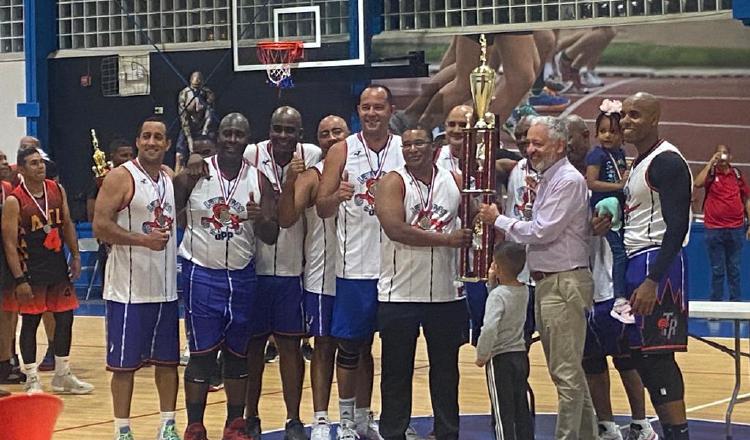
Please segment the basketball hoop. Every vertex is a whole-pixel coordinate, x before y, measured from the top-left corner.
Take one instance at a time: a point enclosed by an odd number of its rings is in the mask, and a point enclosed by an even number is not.
[[[257,49],[258,58],[266,67],[269,84],[278,88],[288,88],[293,87],[293,83],[291,79],[291,65],[302,58],[304,49],[302,41],[284,41],[280,42],[268,41],[258,42]]]

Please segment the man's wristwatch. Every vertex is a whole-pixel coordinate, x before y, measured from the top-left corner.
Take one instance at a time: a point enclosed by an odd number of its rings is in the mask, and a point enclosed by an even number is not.
[[[25,273],[20,276],[15,278],[14,281],[16,285],[18,285],[29,282],[29,278],[28,274]]]

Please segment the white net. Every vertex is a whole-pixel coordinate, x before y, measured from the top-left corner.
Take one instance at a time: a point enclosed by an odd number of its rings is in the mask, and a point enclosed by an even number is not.
[[[265,65],[269,84],[279,88],[287,88],[292,86],[291,77],[292,64],[302,58],[303,48],[302,42],[266,42],[258,44],[258,58]]]

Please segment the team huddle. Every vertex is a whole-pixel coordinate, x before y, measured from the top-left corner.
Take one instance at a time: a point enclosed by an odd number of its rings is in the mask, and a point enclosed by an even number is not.
[[[337,377],[339,405],[338,439],[417,439],[410,423],[415,350],[420,331],[426,339],[435,440],[459,439],[459,348],[469,340],[477,346],[477,366],[486,367],[496,439],[533,439],[534,429],[527,399],[530,335],[537,329],[558,395],[557,439],[622,439],[611,413],[606,356],[613,356],[629,395],[633,416],[628,439],[654,440],[659,438],[645,418],[644,385],[659,415],[666,439],[688,439],[681,374],[673,353],[686,349],[687,301],[682,245],[689,225],[690,173],[678,149],[658,137],[659,103],[649,94],[637,93],[596,123],[603,174],[616,175],[608,187],[586,171],[588,145],[575,147],[574,130],[588,138],[586,124],[579,118],[528,117],[516,126],[516,141],[523,158],[498,160],[497,168],[508,172],[507,202],[473,207],[479,220],[496,228],[498,237],[488,284],[458,282],[457,249],[472,246],[472,229],[461,223],[459,213],[463,178],[458,163],[464,125],[472,108],[458,105],[446,118],[446,145],[439,146],[428,129],[414,126],[397,135],[388,132],[393,100],[388,88],[372,84],[361,93],[358,110],[362,131],[352,134],[343,118],[331,115],[320,120],[317,145],[302,142],[302,117],[296,109],[284,105],[272,114],[268,140],[252,144],[249,119],[237,112],[221,118],[215,143],[197,139],[185,168],[176,175],[162,163],[170,145],[164,121],[150,117],[141,124],[136,140],[137,157],[109,171],[96,198],[93,226],[95,237],[110,247],[105,273],[107,359],[114,410],[115,440],[131,440],[130,413],[135,371],[153,364],[161,416],[158,440],[180,439],[175,422],[180,344],[178,299],[183,302],[190,357],[183,375],[187,414],[186,440],[207,440],[204,418],[209,383],[220,352],[226,399],[225,440],[259,439],[262,431],[259,411],[266,342],[272,335],[278,349],[286,416],[285,439],[308,439],[300,414],[305,364],[300,347],[302,337],[315,337],[311,368],[314,412],[310,439],[329,440],[333,430],[328,413],[333,374]],[[75,298],[69,276],[80,273],[80,258],[63,188],[44,177],[44,163],[38,151],[31,148],[17,158],[22,185],[3,189],[3,237],[11,279],[15,279],[15,295],[6,291],[4,309],[22,313],[21,353],[27,366],[27,391],[42,391],[36,370],[35,333],[43,311],[56,313],[54,390],[85,394],[94,388],[74,377],[68,365]],[[381,339],[381,417],[376,425],[371,409],[374,365],[371,350],[375,331]],[[640,155],[629,170],[612,155],[612,144],[623,140],[636,146]],[[62,243],[71,251],[70,265],[65,261]],[[592,194],[611,191],[590,204]],[[177,226],[185,232],[178,246]]]

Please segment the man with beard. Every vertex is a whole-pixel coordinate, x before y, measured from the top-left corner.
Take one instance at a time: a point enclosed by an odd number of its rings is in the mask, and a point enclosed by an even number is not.
[[[331,335],[331,321],[335,296],[335,258],[337,247],[335,218],[322,219],[318,215],[314,206],[327,151],[335,144],[344,140],[350,133],[345,121],[340,116],[328,115],[320,121],[318,129],[318,139],[322,152],[321,160],[296,178],[293,191],[282,191],[279,203],[279,223],[282,228],[291,227],[304,215],[307,228],[304,245],[305,263],[303,281],[305,292],[305,310],[308,333],[315,337],[315,345],[311,361],[311,378],[313,398],[314,420],[311,436],[311,440],[330,440],[330,425],[328,411],[337,343]]]
[[[636,331],[631,341],[636,366],[661,422],[665,440],[683,440],[689,438],[684,399],[684,383],[681,371],[675,360],[675,352],[687,351],[688,296],[687,287],[687,265],[682,248],[687,244],[691,218],[692,175],[686,161],[677,147],[659,137],[660,104],[652,94],[639,92],[624,100],[620,123],[624,141],[635,146],[638,152],[625,185],[624,241],[628,259],[626,286],[636,321]],[[610,226],[608,217],[596,217],[592,222],[596,233],[604,233]]]
[[[377,433],[369,426],[369,411],[372,387],[372,362],[370,353],[377,317],[378,279],[380,275],[380,256],[373,244],[379,243],[382,235],[379,221],[375,215],[375,196],[379,180],[384,174],[403,165],[400,137],[388,133],[388,123],[394,109],[392,95],[387,87],[370,84],[361,94],[357,109],[363,130],[332,146],[327,156],[316,200],[317,213],[323,218],[337,217],[338,250],[336,264],[336,295],[332,323],[332,335],[338,339],[337,370],[341,429],[338,434],[338,439],[376,438]],[[367,362],[359,363],[363,352]],[[368,379],[368,383],[360,383],[363,376]],[[360,373],[366,365],[366,373]]]
[[[229,440],[251,439],[245,432],[244,410],[248,372],[246,354],[250,331],[250,314],[256,294],[255,256],[256,238],[273,245],[278,233],[274,197],[269,180],[242,157],[250,131],[247,119],[239,113],[231,113],[222,119],[218,131],[217,154],[204,159],[208,173],[203,176],[195,176],[183,171],[175,180],[176,205],[179,211],[186,207],[186,231],[178,253],[182,261],[182,282],[191,355],[184,376],[188,425],[183,440],[207,440],[207,435],[203,420],[209,383],[216,364],[218,351],[222,350],[224,383],[227,397],[227,415],[223,438]]]
[[[258,410],[264,366],[264,350],[268,336],[273,335],[280,354],[280,370],[287,415],[285,434],[288,440],[307,439],[299,414],[305,365],[300,348],[301,337],[306,333],[303,306],[304,295],[301,284],[303,265],[304,222],[299,218],[294,224],[279,231],[278,240],[273,244],[257,241],[258,298],[251,314],[251,338],[248,349],[249,381],[247,400],[248,431],[253,438],[259,437],[261,431]],[[321,154],[320,149],[312,144],[302,143],[302,123],[300,113],[292,107],[282,106],[275,110],[271,117],[269,139],[247,147],[243,155],[250,163],[255,165],[269,180],[277,197],[285,192],[294,192],[295,181],[305,170],[318,162]]]
[[[564,121],[551,117],[539,117],[532,119],[528,134],[527,154],[534,168],[541,176],[530,220],[522,220],[499,214],[496,205],[481,205],[480,218],[505,233],[506,239],[527,245],[527,264],[535,284],[536,321],[550,374],[557,388],[559,412],[556,429],[556,438],[562,440],[585,438],[596,438],[596,421],[581,362],[586,326],[585,313],[592,305],[593,285],[589,264],[589,226],[588,189],[584,178],[567,160],[567,137]]]
[[[178,440],[175,417],[178,383],[177,368],[179,357],[178,301],[176,287],[176,239],[173,228],[176,211],[170,169],[163,165],[164,156],[170,147],[166,124],[160,119],[150,116],[140,125],[136,140],[137,158],[107,173],[97,198],[93,226],[95,237],[112,245],[105,273],[104,297],[106,304],[107,350],[107,369],[112,371],[111,389],[114,410],[115,440],[132,440],[133,436],[130,426],[130,412],[135,372],[148,363],[154,366],[155,383],[159,397],[161,420],[157,440]]]

